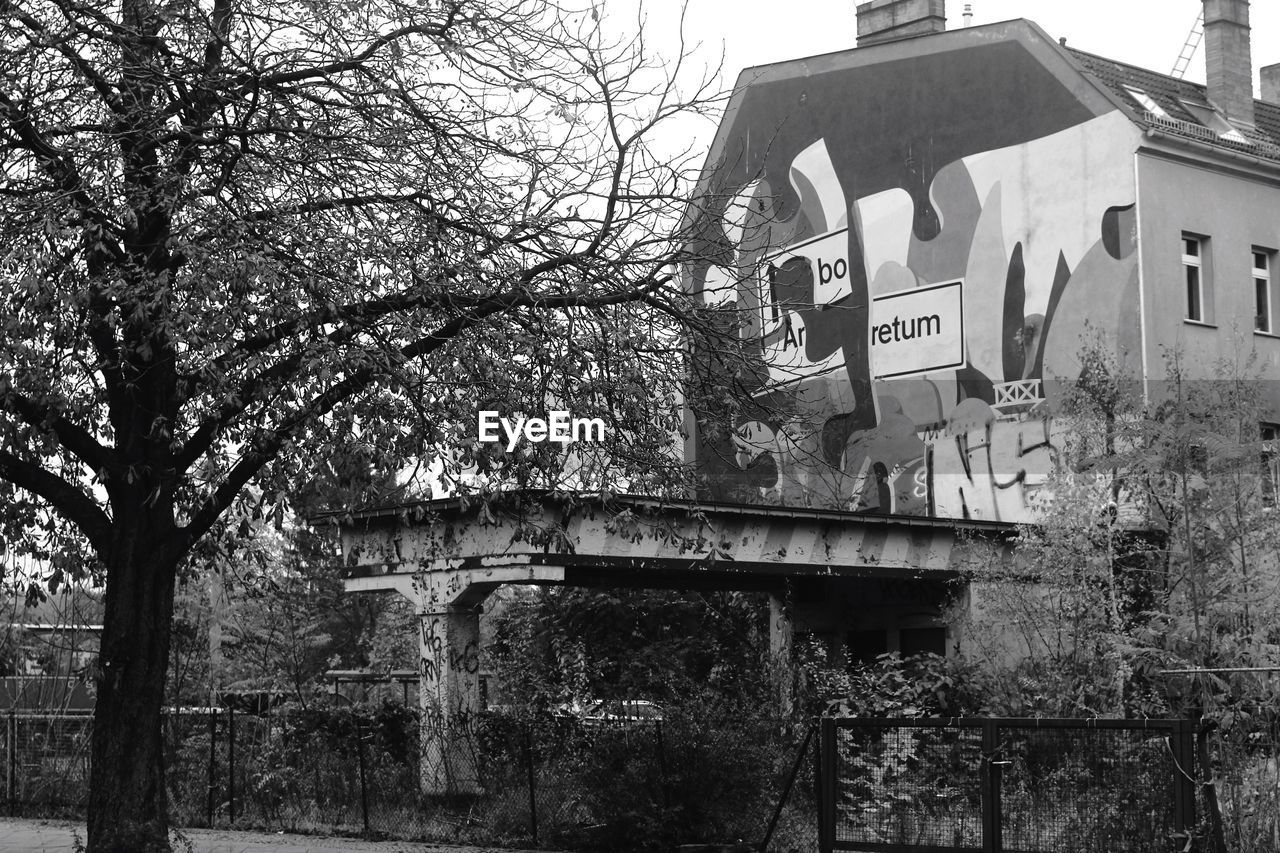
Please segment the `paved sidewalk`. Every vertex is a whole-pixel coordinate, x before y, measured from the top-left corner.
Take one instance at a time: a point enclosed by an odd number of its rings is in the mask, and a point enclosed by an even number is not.
[[[188,848],[181,838],[189,840],[191,853],[533,853],[503,848],[487,848],[417,843],[398,841],[374,842],[336,837],[275,834],[222,830],[188,829],[173,837],[174,853],[187,853]],[[0,851],[7,853],[75,853],[78,838],[82,850],[85,834],[84,823],[77,822],[8,818],[0,818]]]

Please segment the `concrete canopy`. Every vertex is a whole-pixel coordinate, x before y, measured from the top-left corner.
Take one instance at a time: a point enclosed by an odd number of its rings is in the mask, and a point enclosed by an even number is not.
[[[966,565],[1007,562],[1016,525],[1002,522],[879,516],[838,511],[668,500],[626,494],[610,497],[527,492],[507,494],[496,500],[454,498],[319,515],[312,522],[336,524],[341,532],[347,591],[397,590],[409,594],[413,577],[421,573],[466,576],[473,583],[517,582],[764,590],[779,589],[786,578],[822,576],[953,578]]]
[[[764,591],[770,593],[770,648],[777,659],[790,661],[791,621],[783,602],[787,580],[808,577],[923,579],[957,578],[965,565],[1000,566],[1011,558],[1013,525],[995,522],[958,523],[917,518],[868,516],[842,512],[674,501],[628,495],[611,497],[522,492],[483,500],[456,498],[321,515],[311,521],[338,525],[341,535],[348,592],[397,591],[413,602],[419,621],[419,668],[422,733],[421,787],[425,794],[475,794],[481,787],[474,723],[479,707],[479,609],[486,595],[504,583],[518,583]]]

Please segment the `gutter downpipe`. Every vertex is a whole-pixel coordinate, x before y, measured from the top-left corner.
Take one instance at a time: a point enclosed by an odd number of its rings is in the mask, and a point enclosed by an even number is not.
[[[1142,201],[1139,159],[1141,155],[1136,150],[1133,155],[1133,163],[1136,209],[1136,217],[1138,264],[1139,327],[1140,337],[1142,384],[1143,411],[1149,410],[1150,401],[1150,380],[1148,364],[1148,350],[1147,331],[1148,321],[1145,294],[1144,254],[1145,244],[1142,225],[1143,199]]]

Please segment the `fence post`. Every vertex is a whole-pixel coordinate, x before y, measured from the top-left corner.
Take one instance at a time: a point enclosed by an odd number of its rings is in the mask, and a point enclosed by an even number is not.
[[[837,784],[837,742],[835,720],[829,717],[821,719],[821,730],[818,753],[817,770],[818,815],[819,819],[819,853],[832,853],[835,839]]]
[[[660,719],[655,721],[655,743],[659,766],[661,790],[664,810],[670,810],[670,796],[663,733],[663,721]]]
[[[771,841],[782,812],[788,800],[795,781],[802,766],[810,744],[816,725],[807,726],[804,739],[790,773],[786,780],[776,808],[768,825],[764,838],[759,847],[760,853],[765,853]]]
[[[354,716],[360,787],[360,792],[363,828],[366,836],[370,833],[368,800],[367,795],[367,786],[366,765],[363,735],[359,716],[357,712]]]
[[[213,708],[209,716],[209,737],[210,741],[207,777],[207,802],[206,806],[207,818],[207,826],[214,827],[214,818],[216,787],[216,755],[217,709]]]
[[[15,710],[11,708],[7,719],[6,736],[7,757],[6,768],[6,795],[10,816],[17,815],[16,788],[16,755],[18,742]]]
[[[1171,735],[1173,742],[1171,750],[1174,760],[1174,785],[1175,831],[1190,833],[1194,831],[1196,803],[1196,769],[1194,739],[1195,725],[1192,720],[1180,719],[1175,722]]]
[[[1001,792],[1002,763],[999,759],[999,734],[998,725],[995,720],[988,718],[983,720],[982,733],[982,801],[983,853],[1003,853],[1002,836]]]
[[[533,722],[527,724],[525,752],[530,814],[530,828],[532,843],[535,847],[538,843],[538,830],[535,781],[535,772],[533,756]]]
[[[229,705],[228,710],[228,811],[230,824],[234,826],[235,820],[235,716],[234,705]]]

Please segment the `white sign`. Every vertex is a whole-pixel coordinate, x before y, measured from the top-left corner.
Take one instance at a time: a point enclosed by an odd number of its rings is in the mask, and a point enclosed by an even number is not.
[[[809,361],[805,344],[806,328],[800,312],[832,304],[851,294],[848,254],[848,228],[844,227],[803,241],[765,259],[760,275],[759,286],[764,354],[773,381],[785,383],[826,373],[843,366],[843,355],[839,350],[818,362]],[[799,259],[808,265],[812,278],[812,304],[806,297],[798,304],[780,304],[768,271],[782,266],[793,259]]]
[[[881,379],[962,367],[965,361],[963,302],[962,294],[963,282],[958,281],[909,289],[873,297],[869,328],[870,350],[874,376]]]
[[[810,238],[764,259],[761,283],[762,326],[766,335],[774,329],[780,321],[779,312],[766,270],[773,267],[780,267],[792,258],[801,258],[810,266],[813,285],[812,306],[821,306],[834,303],[852,293],[849,274],[848,249],[848,228]]]

